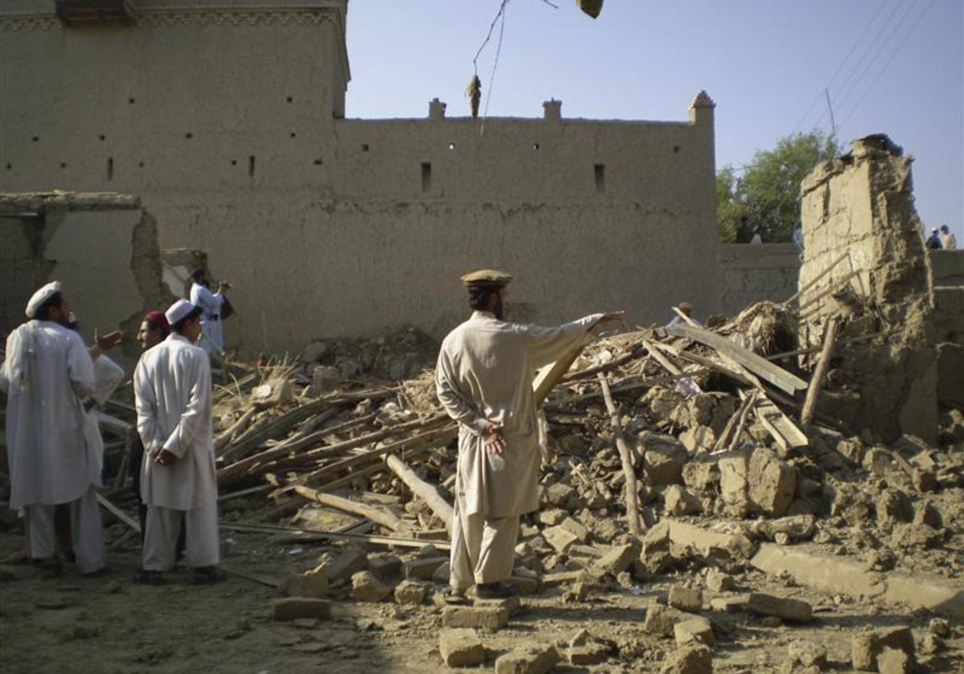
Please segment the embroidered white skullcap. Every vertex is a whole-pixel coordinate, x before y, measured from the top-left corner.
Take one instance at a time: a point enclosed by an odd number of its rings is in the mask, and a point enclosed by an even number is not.
[[[179,299],[166,310],[165,315],[169,325],[173,325],[185,317],[195,309],[195,305],[184,299]]]
[[[28,318],[33,319],[36,312],[42,305],[57,293],[61,292],[62,288],[61,283],[56,280],[43,286],[34,293],[29,300],[26,306],[25,313]]]

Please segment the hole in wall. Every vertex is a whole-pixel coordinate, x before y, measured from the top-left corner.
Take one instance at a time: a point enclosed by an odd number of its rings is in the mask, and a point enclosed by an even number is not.
[[[12,170],[12,164],[8,163],[5,166],[6,169],[8,170]]]
[[[313,162],[314,165],[319,166],[323,164],[323,163],[322,159],[315,159]]]
[[[596,189],[600,193],[605,191],[605,164],[597,163],[594,166],[594,173]]]
[[[193,134],[192,132],[188,132],[185,134],[185,138],[187,139],[191,139],[193,138]]]
[[[231,163],[232,166],[236,166],[237,165],[237,161],[236,159],[232,159],[230,163]]]
[[[99,140],[101,141],[105,141],[106,139],[106,135],[104,134],[100,134],[99,136]]]
[[[368,152],[370,149],[369,145],[366,143],[365,143],[361,145],[361,151],[364,152]]]
[[[290,138],[296,138],[296,134],[295,132],[291,132],[290,134]]]
[[[40,139],[39,136],[33,136],[32,139],[33,142],[39,142]]]
[[[133,97],[129,97],[128,102],[130,104],[134,104],[135,102],[135,98]]]
[[[293,101],[293,97],[291,96],[287,96],[286,98],[286,102],[288,103],[292,103]]]
[[[421,165],[422,191],[425,192],[429,191],[431,187],[432,175],[432,167],[430,162],[423,162]]]
[[[681,149],[681,146],[679,145],[674,145],[673,147],[673,151],[674,153],[678,153]]]
[[[107,158],[107,180],[112,180],[114,172],[114,161],[112,157]]]
[[[142,161],[138,163],[138,168],[144,168],[145,164],[143,161]]]
[[[248,161],[248,172],[249,176],[253,177],[255,173],[255,156],[249,156]]]
[[[60,168],[63,169],[67,168],[67,163],[65,162],[60,162]]]
[[[536,151],[540,150],[540,144],[538,143],[533,143],[532,148],[535,152]]]

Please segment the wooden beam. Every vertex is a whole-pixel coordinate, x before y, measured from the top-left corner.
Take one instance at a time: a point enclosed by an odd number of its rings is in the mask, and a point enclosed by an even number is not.
[[[838,264],[849,257],[849,251],[844,253],[832,262],[830,265],[814,278],[802,287],[792,296],[781,304],[785,308],[798,299],[801,295],[812,287],[835,268]]]
[[[641,522],[638,504],[637,483],[634,466],[633,455],[625,439],[616,408],[605,375],[601,373],[597,375],[603,394],[606,406],[610,416],[610,421],[614,436],[615,442],[620,458],[625,481],[624,488],[625,492],[624,496],[629,528],[633,536],[640,537],[644,530]]]
[[[439,493],[434,486],[418,477],[413,470],[400,459],[393,455],[387,455],[383,458],[387,465],[406,485],[413,493],[424,501],[438,518],[444,523],[446,530],[451,531],[454,514],[454,509]]]
[[[824,379],[829,367],[839,322],[838,317],[832,317],[827,324],[822,347],[806,396],[801,414],[801,423],[806,426],[812,423],[817,401]]]
[[[350,500],[349,499],[318,491],[302,485],[296,485],[293,490],[306,499],[352,514],[361,516],[371,521],[394,531],[407,532],[411,530],[411,526],[386,509]]]
[[[694,340],[712,348],[724,355],[739,363],[758,376],[791,395],[807,387],[807,383],[795,375],[777,366],[755,353],[736,344],[720,335],[701,328],[685,325],[678,325],[664,329],[669,334]]]
[[[141,529],[139,523],[122,510],[112,503],[101,493],[95,491],[95,497],[102,507],[103,507],[115,517],[136,532],[141,533]]]
[[[394,537],[339,532],[319,531],[276,525],[237,522],[239,523],[221,523],[218,528],[235,531],[263,533],[288,533],[300,536],[298,541],[311,542],[327,540],[335,540],[358,541],[378,545],[393,546],[420,549],[426,545],[426,540],[422,539]],[[449,550],[451,546],[448,542],[432,540],[432,544],[439,550]]]
[[[551,391],[562,379],[582,352],[586,345],[582,345],[569,352],[558,360],[539,371],[533,382],[533,397],[537,408],[541,406]]]

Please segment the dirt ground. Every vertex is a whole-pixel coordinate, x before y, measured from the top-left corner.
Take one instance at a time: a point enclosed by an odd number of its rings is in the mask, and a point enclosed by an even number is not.
[[[130,538],[111,555],[112,574],[96,579],[85,579],[69,567],[61,577],[45,578],[30,564],[7,563],[0,567],[0,670],[11,673],[232,672],[269,673],[310,671],[423,673],[447,670],[437,651],[442,610],[429,601],[421,607],[401,607],[389,602],[360,604],[349,599],[345,590],[333,589],[333,619],[277,622],[271,618],[270,601],[279,591],[233,574],[226,582],[212,586],[191,586],[187,572],[172,573],[166,586],[139,586],[131,581],[139,562],[136,545]],[[546,588],[522,601],[523,609],[499,632],[481,634],[488,653],[486,667],[475,671],[494,671],[495,657],[525,643],[554,641],[563,648],[581,628],[614,646],[607,662],[590,667],[557,666],[557,672],[656,672],[675,647],[672,639],[651,635],[641,629],[648,605],[663,599],[671,584],[698,582],[699,570],[660,577],[651,584],[603,588],[581,603],[563,603],[561,588]],[[752,570],[734,575],[739,593],[755,590],[804,599],[814,605],[815,621],[804,626],[777,624],[747,613],[703,612],[713,620],[717,641],[712,657],[715,672],[784,672],[788,645],[801,638],[827,647],[827,671],[850,672],[852,633],[867,626],[910,625],[920,645],[932,615],[816,593]],[[326,546],[273,542],[268,534],[224,532],[225,566],[251,574],[277,579],[312,566]],[[938,657],[923,656],[919,671],[964,672],[964,639],[957,628]],[[23,551],[23,534],[16,528],[0,536],[0,557],[12,562]],[[115,537],[123,531],[116,523],[110,530]]]

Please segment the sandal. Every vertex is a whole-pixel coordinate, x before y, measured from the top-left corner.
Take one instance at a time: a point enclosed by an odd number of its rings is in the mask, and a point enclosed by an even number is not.
[[[447,605],[469,605],[469,600],[464,590],[457,590],[453,588],[449,588],[442,597]]]
[[[503,599],[518,596],[519,592],[517,588],[513,585],[499,582],[493,583],[484,583],[476,584],[474,594],[477,599]]]
[[[210,584],[220,582],[226,579],[227,576],[223,570],[216,566],[207,566],[203,567],[197,567],[192,569],[192,577],[191,582],[194,584]]]

